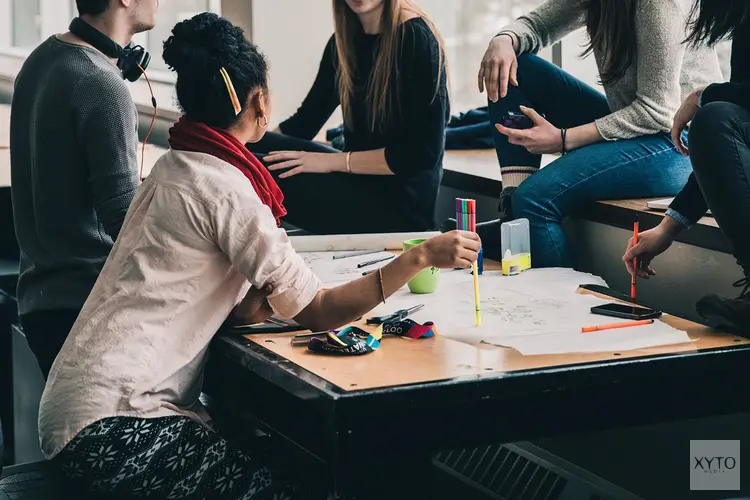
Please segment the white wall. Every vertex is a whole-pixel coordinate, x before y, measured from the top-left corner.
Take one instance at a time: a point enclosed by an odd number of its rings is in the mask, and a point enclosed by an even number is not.
[[[270,76],[274,107],[271,122],[271,128],[291,115],[299,106],[313,83],[325,45],[333,32],[331,5],[330,0],[253,0],[252,25],[253,42],[264,52],[269,61],[271,69]],[[338,116],[331,121],[338,121]]]
[[[562,67],[574,76],[602,92],[604,91],[598,81],[598,71],[594,58],[591,54],[582,60],[580,56],[585,49],[588,38],[583,28],[573,33],[564,39],[562,46]]]
[[[539,4],[541,0],[418,0],[418,4],[424,9],[435,23],[444,40],[451,85],[451,104],[454,114],[469,109],[486,105],[486,95],[478,92],[477,79],[479,66],[490,40],[501,28]],[[542,51],[541,56],[550,59],[551,50]]]
[[[333,30],[330,0],[253,0],[252,27],[253,40],[267,56],[271,65],[271,82],[275,107],[271,122],[274,126],[295,111],[308,91],[315,76],[323,49]],[[486,97],[477,90],[476,77],[480,61],[492,36],[505,24],[537,4],[541,0],[418,0],[419,5],[423,7],[435,22],[445,40],[452,88],[452,111],[456,113],[471,108],[486,105]],[[328,124],[338,124],[341,119],[338,111]],[[550,57],[550,51],[545,51],[543,56]]]
[[[271,65],[271,81],[275,108],[271,122],[273,126],[293,113],[302,101],[313,82],[324,47],[333,30],[330,0],[253,0],[252,27],[253,40],[267,56]],[[539,3],[539,0],[419,0],[418,2],[433,19],[445,40],[452,90],[452,112],[456,113],[486,104],[486,97],[478,92],[476,78],[479,64],[490,39],[500,28]],[[562,67],[590,85],[600,90],[596,65],[592,55],[582,60],[579,56],[585,48],[586,36],[582,29],[564,39],[562,46]],[[341,119],[338,111],[328,125],[338,124]],[[540,55],[551,59],[551,52],[548,48]],[[725,65],[728,63],[725,49]]]

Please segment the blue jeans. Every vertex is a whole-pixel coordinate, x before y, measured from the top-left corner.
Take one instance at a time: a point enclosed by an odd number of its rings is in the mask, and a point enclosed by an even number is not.
[[[664,133],[623,140],[597,143],[574,150],[556,160],[524,180],[512,195],[512,218],[526,218],[530,221],[532,261],[533,267],[574,267],[573,259],[561,224],[563,219],[596,200],[674,196],[683,188],[692,170],[690,160],[677,152],[668,134]],[[508,111],[518,111],[519,105],[528,106],[545,115],[552,124],[560,128],[571,128],[589,123],[611,112],[605,96],[552,64],[534,55],[523,55],[518,58],[518,87],[510,86],[507,96],[496,103],[489,103],[490,115],[493,125]],[[524,147],[509,144],[506,137],[493,128],[496,149],[501,166],[540,166],[541,156],[529,153]]]

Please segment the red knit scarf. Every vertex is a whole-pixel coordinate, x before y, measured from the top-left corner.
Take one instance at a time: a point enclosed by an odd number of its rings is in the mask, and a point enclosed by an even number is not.
[[[279,226],[281,218],[287,213],[283,205],[283,194],[273,177],[267,169],[245,146],[232,135],[226,131],[210,127],[204,124],[181,117],[177,123],[170,129],[169,144],[172,149],[210,154],[232,165],[242,172],[249,181],[262,202],[270,208]]]

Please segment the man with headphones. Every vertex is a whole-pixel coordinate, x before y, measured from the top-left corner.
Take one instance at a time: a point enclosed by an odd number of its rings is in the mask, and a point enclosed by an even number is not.
[[[17,293],[20,320],[30,346],[36,356],[45,378],[92,288],[117,236],[140,181],[137,159],[138,137],[138,113],[125,81],[137,81],[151,59],[144,49],[131,43],[133,34],[151,29],[155,23],[158,0],[76,0],[79,16],[71,24],[69,32],[51,37],[34,50],[25,62],[15,81],[11,113],[11,174],[15,229],[21,252],[21,260]]]

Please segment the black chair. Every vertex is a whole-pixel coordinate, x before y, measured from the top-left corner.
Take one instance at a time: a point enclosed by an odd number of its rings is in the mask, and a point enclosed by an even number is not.
[[[38,462],[14,466],[5,468],[0,478],[0,500],[72,500],[75,498],[84,499],[79,493],[67,492],[59,472],[52,462]]]
[[[130,498],[114,498],[110,495],[94,495],[83,492],[78,485],[64,479],[55,461],[42,461],[13,466],[5,468],[0,476],[0,500],[130,500]]]
[[[11,331],[11,325],[17,321],[17,304],[15,298],[0,288],[0,419],[4,423],[4,428],[0,433],[4,432],[4,436],[0,434],[0,441],[4,441],[4,447],[0,446],[5,451],[0,450],[0,463],[14,463],[13,447],[13,379],[12,375],[13,371]]]
[[[0,418],[0,475],[2,474],[3,466],[4,458],[3,460],[4,454],[4,439],[2,429],[2,418]]]

